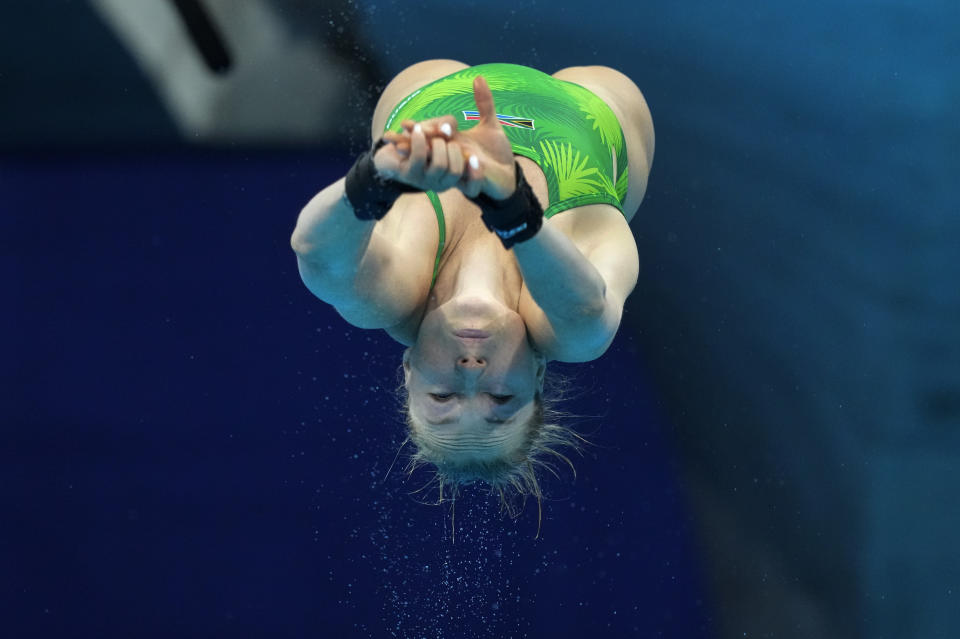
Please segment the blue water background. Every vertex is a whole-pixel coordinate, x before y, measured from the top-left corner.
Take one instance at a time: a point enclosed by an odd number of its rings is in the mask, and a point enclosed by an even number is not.
[[[563,409],[596,417],[579,421],[594,445],[559,482],[548,477],[540,538],[534,502],[516,522],[499,516],[494,498],[470,489],[457,504],[454,540],[448,507],[420,505],[409,494],[430,478],[423,473],[406,482],[399,466],[383,481],[404,434],[392,395],[402,348],[381,332],[354,329],[302,287],[288,242],[296,213],[317,187],[342,175],[346,160],[314,154],[192,155],[45,158],[5,166],[0,187],[16,215],[4,217],[4,235],[19,240],[4,251],[8,306],[3,371],[5,460],[6,548],[2,600],[21,636],[386,636],[537,636],[604,629],[613,636],[638,632],[643,636],[705,636],[708,617],[689,526],[664,428],[630,334],[622,333],[608,355],[588,365],[563,367],[582,396]]]
[[[402,436],[385,391],[394,381],[400,347],[378,333],[351,329],[301,287],[286,242],[297,210],[312,193],[345,170],[360,144],[346,119],[344,149],[305,142],[306,154],[259,148],[207,153],[175,141],[175,129],[140,70],[83,2],[40,0],[6,9],[0,26],[0,425],[0,636],[379,636],[542,635],[711,636],[711,624],[724,636],[955,637],[960,626],[957,486],[960,481],[960,266],[957,204],[960,4],[950,0],[782,3],[363,2],[361,34],[386,76],[430,56],[528,64],[550,72],[567,65],[608,64],[630,74],[647,96],[657,129],[657,151],[647,197],[634,222],[642,272],[615,345],[601,361],[569,370],[587,392],[567,408],[604,417],[582,424],[599,446],[577,462],[578,480],[549,483],[542,539],[535,541],[535,509],[511,524],[470,496],[457,506],[457,544],[449,544],[449,510],[413,503],[397,473],[380,482]],[[290,19],[296,33],[314,28],[309,20]]]

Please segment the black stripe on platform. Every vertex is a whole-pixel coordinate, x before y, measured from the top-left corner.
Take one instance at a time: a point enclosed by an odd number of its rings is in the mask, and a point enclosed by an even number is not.
[[[224,73],[229,70],[232,64],[232,58],[220,33],[209,13],[199,0],[172,0],[182,19],[192,40],[200,53],[209,69],[216,73]]]

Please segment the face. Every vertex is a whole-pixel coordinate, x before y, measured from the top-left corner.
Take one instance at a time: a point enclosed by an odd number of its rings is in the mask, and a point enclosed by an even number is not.
[[[411,411],[419,435],[431,445],[452,460],[480,460],[504,457],[521,445],[525,435],[524,426],[534,412],[534,395],[542,389],[545,360],[530,346],[523,320],[518,314],[493,298],[463,297],[453,299],[431,311],[422,321],[416,343],[404,353],[404,370]]]

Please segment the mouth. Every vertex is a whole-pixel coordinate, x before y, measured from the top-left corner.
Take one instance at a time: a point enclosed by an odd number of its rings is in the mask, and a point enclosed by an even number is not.
[[[465,339],[484,339],[490,336],[488,332],[476,329],[461,329],[454,332],[454,336]]]

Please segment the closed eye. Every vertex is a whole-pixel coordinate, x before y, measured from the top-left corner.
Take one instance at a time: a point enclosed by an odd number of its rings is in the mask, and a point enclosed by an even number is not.
[[[439,402],[445,402],[455,395],[455,393],[430,393],[430,396],[435,400]],[[491,394],[490,397],[498,404],[505,404],[512,400],[514,396],[512,395],[495,395]]]

